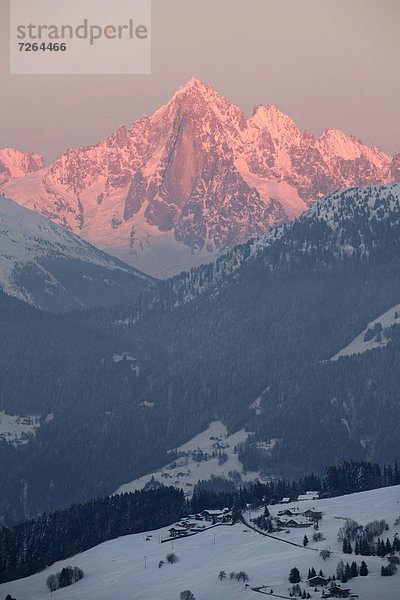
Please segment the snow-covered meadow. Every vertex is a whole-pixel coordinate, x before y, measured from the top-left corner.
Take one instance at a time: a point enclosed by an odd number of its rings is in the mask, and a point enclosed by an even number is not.
[[[0,411],[0,440],[2,439],[15,445],[26,444],[34,435],[37,428],[40,427],[41,421],[39,416],[30,415],[26,416],[10,415],[4,411]],[[47,422],[53,418],[52,414],[46,416]]]
[[[116,493],[121,493],[143,489],[152,479],[167,485],[172,485],[183,490],[186,496],[192,496],[194,486],[200,480],[208,480],[213,475],[237,482],[253,480],[260,476],[256,473],[245,473],[235,450],[239,444],[245,442],[249,434],[242,429],[228,436],[227,427],[220,421],[213,421],[207,429],[176,449],[179,458],[159,470],[124,484],[119,487]],[[218,452],[226,455],[225,462],[220,462]],[[195,458],[199,453],[203,454],[204,460],[199,460]]]
[[[218,526],[188,538],[161,543],[167,536],[167,528],[152,532],[126,536],[104,543],[81,554],[56,564],[36,575],[0,586],[0,599],[10,593],[18,600],[44,600],[50,596],[45,583],[49,574],[58,572],[66,565],[79,566],[85,573],[85,578],[71,586],[54,592],[55,599],[64,600],[109,600],[114,597],[120,600],[178,600],[181,590],[190,589],[197,600],[234,600],[260,598],[259,594],[250,588],[266,585],[265,591],[288,597],[288,572],[294,565],[299,569],[303,580],[302,584],[315,600],[320,600],[321,594],[308,587],[305,580],[309,568],[322,569],[327,576],[334,573],[339,560],[360,562],[365,558],[370,575],[352,579],[345,585],[362,600],[399,600],[400,572],[391,577],[380,577],[380,568],[388,562],[380,557],[364,557],[343,554],[336,534],[346,518],[352,518],[362,524],[378,519],[385,519],[391,528],[386,533],[391,539],[400,529],[394,524],[400,513],[400,485],[332,499],[314,500],[270,507],[272,515],[283,508],[313,508],[324,513],[319,529],[326,539],[303,548],[302,542],[305,531],[312,533],[313,529],[294,529],[288,534],[283,531],[276,535],[281,539],[272,539],[250,530],[242,524]],[[249,587],[229,580],[229,572],[244,570],[249,576]],[[172,565],[164,564],[160,569],[158,565],[171,550],[178,556],[178,562]],[[319,555],[321,549],[330,549],[333,555],[325,563]],[[228,579],[221,582],[217,577],[220,570],[226,570]],[[287,544],[284,540],[301,544],[299,546]]]
[[[369,323],[362,332],[355,337],[350,343],[331,358],[332,361],[335,361],[342,357],[351,356],[355,354],[360,354],[373,349],[386,346],[388,344],[388,340],[384,335],[384,330],[389,328],[396,324],[400,323],[399,314],[400,316],[400,303],[387,311]],[[383,334],[379,336],[374,335],[371,339],[365,339],[368,331],[373,329],[377,325],[381,326]]]

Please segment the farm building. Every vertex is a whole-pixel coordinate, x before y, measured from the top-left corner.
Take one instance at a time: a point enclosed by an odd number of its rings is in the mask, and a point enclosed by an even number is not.
[[[308,579],[308,584],[313,587],[319,587],[319,586],[323,587],[327,586],[328,582],[328,579],[322,576],[318,575],[315,576]]]

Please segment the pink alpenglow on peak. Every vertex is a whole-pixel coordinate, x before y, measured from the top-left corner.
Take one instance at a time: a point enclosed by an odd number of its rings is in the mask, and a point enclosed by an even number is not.
[[[250,118],[212,88],[197,79],[192,79],[177,90],[170,101],[149,117],[145,115],[127,127],[122,125],[105,139],[89,147],[69,149],[44,170],[43,161],[38,155],[26,155],[29,166],[19,170],[4,161],[2,152],[21,154],[15,151],[0,151],[0,179],[4,192],[16,201],[71,229],[92,243],[152,275],[167,276],[213,258],[217,254],[250,237],[262,234],[272,225],[298,217],[315,199],[338,188],[359,185],[388,183],[400,177],[400,153],[392,157],[336,129],[327,129],[317,138],[309,132],[302,132],[290,117],[281,112],[275,105],[258,105]]]
[[[42,156],[32,152],[24,153],[14,149],[9,148],[0,149],[0,186],[4,186],[10,180],[22,178],[31,173],[44,168],[44,161]]]

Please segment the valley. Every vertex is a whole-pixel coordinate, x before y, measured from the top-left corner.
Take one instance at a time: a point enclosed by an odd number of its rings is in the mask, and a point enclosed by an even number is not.
[[[266,597],[287,600],[398,600],[400,596],[400,130],[399,41],[400,3],[393,0],[217,0],[36,1],[0,1],[0,236],[0,600],[261,600]],[[42,43],[17,43],[20,36],[39,33]],[[50,38],[70,32],[63,45]]]

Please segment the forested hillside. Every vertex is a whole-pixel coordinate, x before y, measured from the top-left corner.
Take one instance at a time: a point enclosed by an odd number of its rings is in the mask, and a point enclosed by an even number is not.
[[[116,490],[117,486],[172,460],[166,452],[206,429],[211,420],[222,420],[232,432],[243,427],[255,434],[239,453],[247,467],[255,466],[268,475],[300,475],[309,470],[320,472],[326,465],[354,457],[383,462],[397,459],[400,449],[397,409],[400,400],[396,374],[400,350],[397,325],[389,333],[390,342],[383,348],[331,362],[331,358],[365,328],[369,322],[400,302],[400,215],[398,186],[357,188],[338,193],[322,200],[292,225],[279,227],[263,238],[238,248],[219,261],[218,266],[199,268],[193,275],[163,285],[157,298],[143,298],[139,304],[53,317],[2,296],[1,334],[9,350],[1,367],[1,409],[12,414],[38,414],[43,422],[30,442],[13,446],[3,441],[0,458],[5,467],[3,513],[10,521]],[[259,442],[275,439],[274,449],[266,453]],[[203,293],[195,292],[201,280]]]

